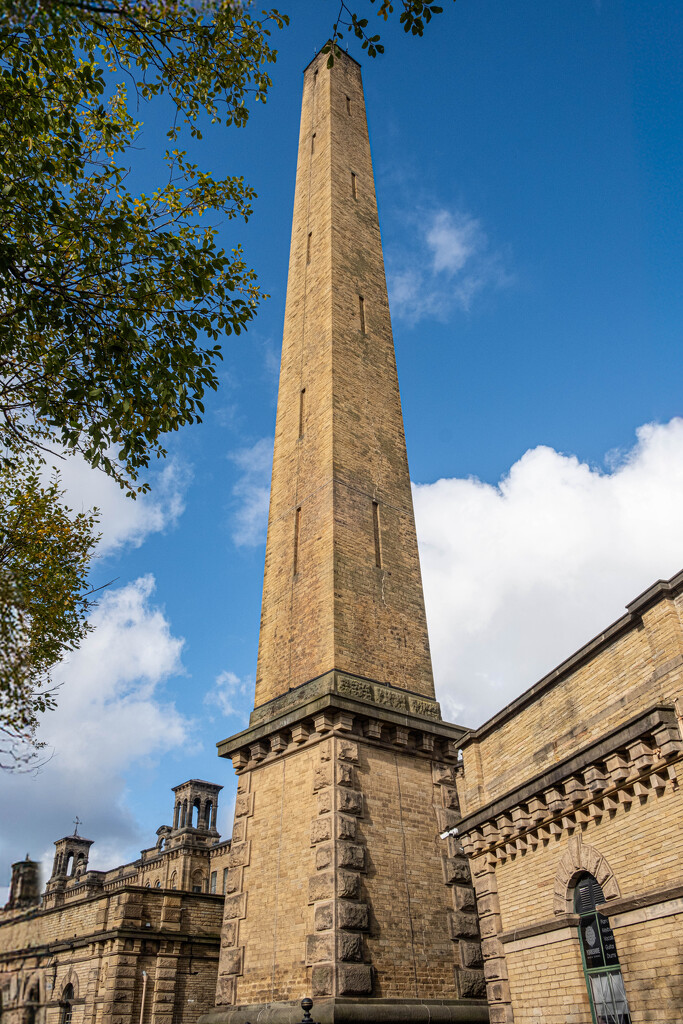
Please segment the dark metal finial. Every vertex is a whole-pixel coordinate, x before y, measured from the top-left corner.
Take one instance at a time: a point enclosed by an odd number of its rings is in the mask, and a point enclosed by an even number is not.
[[[77,815],[75,819],[74,818],[75,829],[73,834],[74,836],[78,836],[78,826],[83,823]]]
[[[304,1012],[301,1024],[314,1024],[310,1012],[314,1002],[308,997],[301,1000],[301,1007]]]

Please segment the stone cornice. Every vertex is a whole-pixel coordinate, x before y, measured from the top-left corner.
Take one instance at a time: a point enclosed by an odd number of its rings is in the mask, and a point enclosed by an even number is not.
[[[359,700],[366,704],[374,704],[381,708],[441,721],[440,705],[435,699],[381,682],[339,671],[333,670],[254,708],[250,718],[250,728],[273,721],[320,696],[333,693],[347,698]]]
[[[433,759],[435,753],[444,760],[457,761],[459,747],[466,730],[442,721],[437,703],[403,690],[340,673],[330,673],[293,691],[292,705],[278,703],[281,698],[269,703],[270,715],[261,722],[252,724],[249,728],[217,744],[219,756],[232,758],[236,771],[240,772],[266,759],[286,755],[308,743],[316,742],[333,733],[342,733],[390,747],[412,748],[416,753]]]
[[[613,900],[606,904],[599,905],[595,910],[604,915],[610,917],[662,903],[665,903],[683,898],[683,883],[673,886],[661,887],[649,890],[634,896]]]
[[[630,805],[634,799],[645,799],[651,790],[661,791],[676,783],[675,763],[683,759],[683,744],[674,709],[665,705],[658,705],[527,783],[464,818],[457,828],[468,856],[488,855],[494,860],[504,860],[550,839],[552,835],[582,827],[589,821],[615,813],[620,805]]]

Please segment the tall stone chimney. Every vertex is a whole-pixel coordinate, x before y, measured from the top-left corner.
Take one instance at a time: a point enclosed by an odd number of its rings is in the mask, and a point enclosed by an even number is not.
[[[231,758],[239,776],[215,1008],[205,1022],[300,1021],[300,998],[312,995],[315,1021],[488,1021],[476,913],[467,863],[455,839],[438,838],[459,821],[456,775],[463,728],[443,722],[434,689],[360,66],[344,54],[328,70],[326,54],[319,53],[305,70],[254,709],[247,730],[219,744],[219,755]]]

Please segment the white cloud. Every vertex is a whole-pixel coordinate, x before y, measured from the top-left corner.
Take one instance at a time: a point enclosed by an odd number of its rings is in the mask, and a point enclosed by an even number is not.
[[[168,751],[192,748],[193,723],[181,715],[162,690],[166,679],[182,673],[181,655],[183,640],[173,635],[162,610],[152,604],[154,579],[147,575],[122,588],[104,593],[92,617],[95,628],[78,650],[53,673],[56,682],[61,683],[56,711],[44,715],[40,737],[47,743],[46,754],[51,755],[38,775],[0,774],[0,799],[4,822],[13,826],[0,832],[1,882],[9,875],[8,864],[27,850],[51,860],[51,847],[45,851],[45,837],[58,838],[71,831],[76,813],[85,823],[81,833],[98,840],[93,848],[93,866],[107,866],[139,853],[141,839],[148,843],[151,837],[141,831],[126,803],[125,774],[135,768],[142,772]],[[23,849],[14,847],[20,835]]]
[[[480,221],[468,214],[441,208],[420,211],[406,220],[414,228],[409,247],[390,250],[388,256],[388,282],[392,315],[411,324],[429,318],[446,321],[455,309],[469,311],[476,295],[487,289],[499,288],[510,283],[511,278],[505,269],[501,255],[493,249]]]
[[[606,472],[542,445],[525,453],[496,487],[470,479],[447,479],[414,487],[415,508],[437,689],[445,715],[471,727],[480,724],[625,612],[623,607],[658,578],[668,578],[683,567],[683,533],[680,522],[683,505],[683,418],[662,425],[648,424],[638,429],[636,445],[627,453],[609,453]]]
[[[237,546],[256,546],[265,542],[270,492],[270,480],[273,452],[273,437],[261,438],[252,446],[240,450],[230,455],[230,459],[242,470],[242,475],[233,488],[233,496],[236,500],[236,509],[234,516],[233,540]]]
[[[102,536],[98,549],[100,554],[111,554],[126,545],[139,547],[149,534],[173,527],[184,510],[184,496],[191,477],[189,469],[176,459],[169,458],[160,472],[149,474],[151,491],[132,500],[107,474],[92,468],[77,454],[55,462],[66,494],[65,501],[78,512],[96,506],[101,511],[100,528]]]
[[[246,722],[250,709],[253,705],[253,681],[249,676],[243,679],[230,671],[223,671],[216,678],[214,685],[206,694],[204,698],[204,704],[208,707],[216,710],[222,715],[228,717],[236,717]]]

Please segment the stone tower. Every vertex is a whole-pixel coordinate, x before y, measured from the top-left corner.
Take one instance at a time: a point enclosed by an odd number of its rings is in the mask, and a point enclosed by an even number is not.
[[[27,853],[25,860],[14,863],[11,867],[11,881],[8,901],[6,905],[7,910],[27,907],[39,903],[40,895],[40,863],[32,861]]]
[[[459,743],[466,730],[443,722],[434,689],[360,68],[351,57],[340,55],[328,70],[327,55],[320,53],[305,70],[254,710],[247,730],[219,744],[219,754],[231,758],[239,776],[215,1008],[205,1021],[299,1021],[299,999],[312,994],[315,1020],[487,1020],[477,920],[467,863],[456,841],[438,838],[459,820],[456,780]]]

